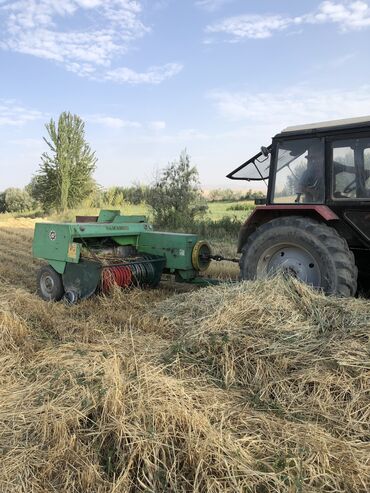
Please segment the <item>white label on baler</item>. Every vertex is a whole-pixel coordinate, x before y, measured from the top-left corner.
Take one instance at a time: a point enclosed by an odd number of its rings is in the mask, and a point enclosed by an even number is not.
[[[179,249],[179,256],[185,256],[185,250],[183,249]]]

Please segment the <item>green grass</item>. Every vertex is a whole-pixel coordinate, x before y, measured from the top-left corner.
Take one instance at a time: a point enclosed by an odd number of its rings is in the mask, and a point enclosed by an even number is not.
[[[241,220],[245,219],[254,206],[254,201],[241,201],[237,202],[209,202],[208,205],[209,209],[205,218],[214,221],[218,221],[225,217]],[[64,213],[54,213],[45,216],[39,211],[32,211],[20,213],[7,213],[1,214],[1,219],[4,223],[7,219],[18,218],[32,218],[43,217],[48,220],[53,221],[74,221],[77,214],[78,215],[86,215],[91,216],[99,214],[100,208],[80,207],[80,208],[68,210]],[[104,206],[108,209],[120,209],[121,213],[128,215],[147,215],[151,220],[150,211],[145,204],[133,205],[127,203],[121,206]],[[236,205],[240,205],[245,206],[247,210],[227,210]]]
[[[244,210],[240,211],[232,210],[228,210],[228,208],[232,207],[238,204],[245,206],[247,206],[251,211],[254,207],[254,201],[241,201],[237,202],[209,202],[208,205],[209,209],[208,216],[213,220],[219,220],[226,216],[227,217],[235,217],[239,220],[245,219],[249,213],[248,211]]]
[[[239,204],[250,206],[252,210],[255,204],[251,201],[244,201],[240,202],[209,202],[208,205],[209,209],[206,217],[216,222],[224,217],[236,218],[240,220],[246,218],[249,212],[245,210],[240,211],[228,210],[228,208]],[[64,221],[74,220],[76,215],[98,215],[100,208],[78,208],[80,209],[70,210],[63,214],[58,214],[56,213],[49,216],[50,220],[66,220]],[[106,208],[114,209],[115,208],[120,209],[123,214],[130,215],[147,215],[150,219],[150,209],[144,204],[135,205],[125,204],[120,207],[118,206],[106,206]]]

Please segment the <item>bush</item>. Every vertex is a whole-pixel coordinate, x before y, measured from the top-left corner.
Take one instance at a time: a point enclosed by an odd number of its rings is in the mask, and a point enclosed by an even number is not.
[[[98,189],[93,192],[89,205],[92,207],[104,207],[108,206],[119,207],[126,203],[134,205],[138,205],[145,202],[148,187],[143,185],[138,184],[130,187],[122,187],[116,186],[105,189]]]
[[[240,220],[235,216],[233,217],[225,216],[219,220],[213,220],[208,218],[195,220],[187,225],[183,225],[178,228],[164,227],[154,223],[155,228],[161,227],[165,230],[176,232],[176,231],[186,233],[197,234],[205,239],[214,240],[225,239],[229,240],[237,237],[244,220]]]
[[[266,194],[261,191],[254,191],[250,189],[244,193],[240,191],[234,191],[230,189],[216,189],[210,191],[208,195],[208,200],[211,202],[229,202],[245,200],[253,200],[257,198],[264,198]]]
[[[147,197],[148,190],[148,186],[143,185],[139,184],[135,184],[130,187],[125,187],[127,188],[121,187],[120,189],[122,192],[125,202],[134,205],[138,205],[145,202]]]
[[[251,189],[248,191],[243,195],[242,194],[239,200],[250,200],[261,199],[266,197],[266,195],[264,192],[260,191],[252,191]]]
[[[192,232],[201,236],[207,239],[228,239],[237,237],[240,229],[244,221],[237,219],[235,216],[233,217],[226,216],[219,220],[214,220],[208,219],[195,221],[192,227]]]
[[[146,196],[146,202],[151,208],[155,224],[159,226],[171,229],[184,228],[193,225],[196,218],[204,215],[208,207],[199,187],[199,179],[197,169],[190,164],[190,157],[185,150],[180,155],[179,161],[175,161],[162,170],[159,175],[153,186],[148,189]]]
[[[24,190],[17,188],[9,188],[0,194],[0,212],[22,212],[30,210],[33,208],[33,202],[32,198],[28,192]]]
[[[230,189],[215,189],[210,191],[208,195],[208,199],[210,202],[223,201],[230,201],[239,200],[240,195],[241,194],[237,192]]]
[[[123,194],[122,193],[120,187],[110,187],[102,192],[101,198],[103,207],[107,205],[112,206],[119,206],[123,204],[124,200]]]

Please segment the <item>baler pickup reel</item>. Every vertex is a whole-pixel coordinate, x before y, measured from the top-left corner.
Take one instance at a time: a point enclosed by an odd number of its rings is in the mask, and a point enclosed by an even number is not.
[[[220,260],[224,259],[219,255],[213,256],[208,242],[199,239],[197,235],[160,232],[155,232],[144,216],[121,216],[120,211],[102,210],[98,216],[88,217],[77,217],[77,223],[36,223],[33,244],[33,256],[48,262],[39,269],[37,280],[37,292],[44,300],[57,301],[64,297],[68,302],[73,303],[80,299],[87,298],[96,292],[109,292],[114,285],[124,288],[132,286],[147,287],[154,287],[158,285],[163,274],[174,274],[176,281],[206,284],[218,282],[198,276],[210,266],[211,259]]]

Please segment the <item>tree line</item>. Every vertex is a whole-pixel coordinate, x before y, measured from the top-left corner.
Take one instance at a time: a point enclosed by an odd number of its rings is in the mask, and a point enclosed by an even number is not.
[[[28,186],[23,189],[9,188],[0,194],[0,212],[22,212],[38,207],[47,212],[54,210],[60,212],[80,206],[84,201],[89,200],[92,207],[100,207],[106,205],[120,206],[124,201],[135,205],[144,202],[150,207],[156,224],[176,227],[193,221],[196,216],[201,216],[207,211],[207,205],[200,188],[198,173],[196,167],[191,164],[190,157],[186,151],[182,152],[178,159],[159,172],[158,176],[150,186],[135,184],[130,187],[112,187],[107,190],[102,189],[92,177],[96,168],[97,158],[85,138],[85,124],[81,118],[68,112],[63,112],[57,122],[52,118],[45,126],[48,135],[44,139],[47,149],[41,156],[39,167]]]
[[[196,218],[201,219],[206,213],[208,208],[206,199],[200,187],[198,172],[196,166],[192,165],[190,157],[186,150],[182,151],[178,159],[170,163],[158,173],[156,178],[150,185],[134,184],[129,187],[116,186],[104,189],[97,184],[93,176],[98,159],[85,139],[85,124],[81,118],[68,112],[62,112],[57,122],[52,119],[45,125],[47,136],[43,138],[47,149],[41,156],[39,166],[30,183],[24,189],[10,188],[0,194],[0,212],[22,212],[34,209],[41,209],[45,212],[55,211],[59,212],[78,207],[82,204],[92,207],[119,206],[125,203],[134,204],[146,203],[149,207],[156,225],[174,228],[185,227],[192,224]],[[249,191],[243,197],[230,190],[219,190],[211,191],[207,200],[237,200],[253,198],[262,193]]]

